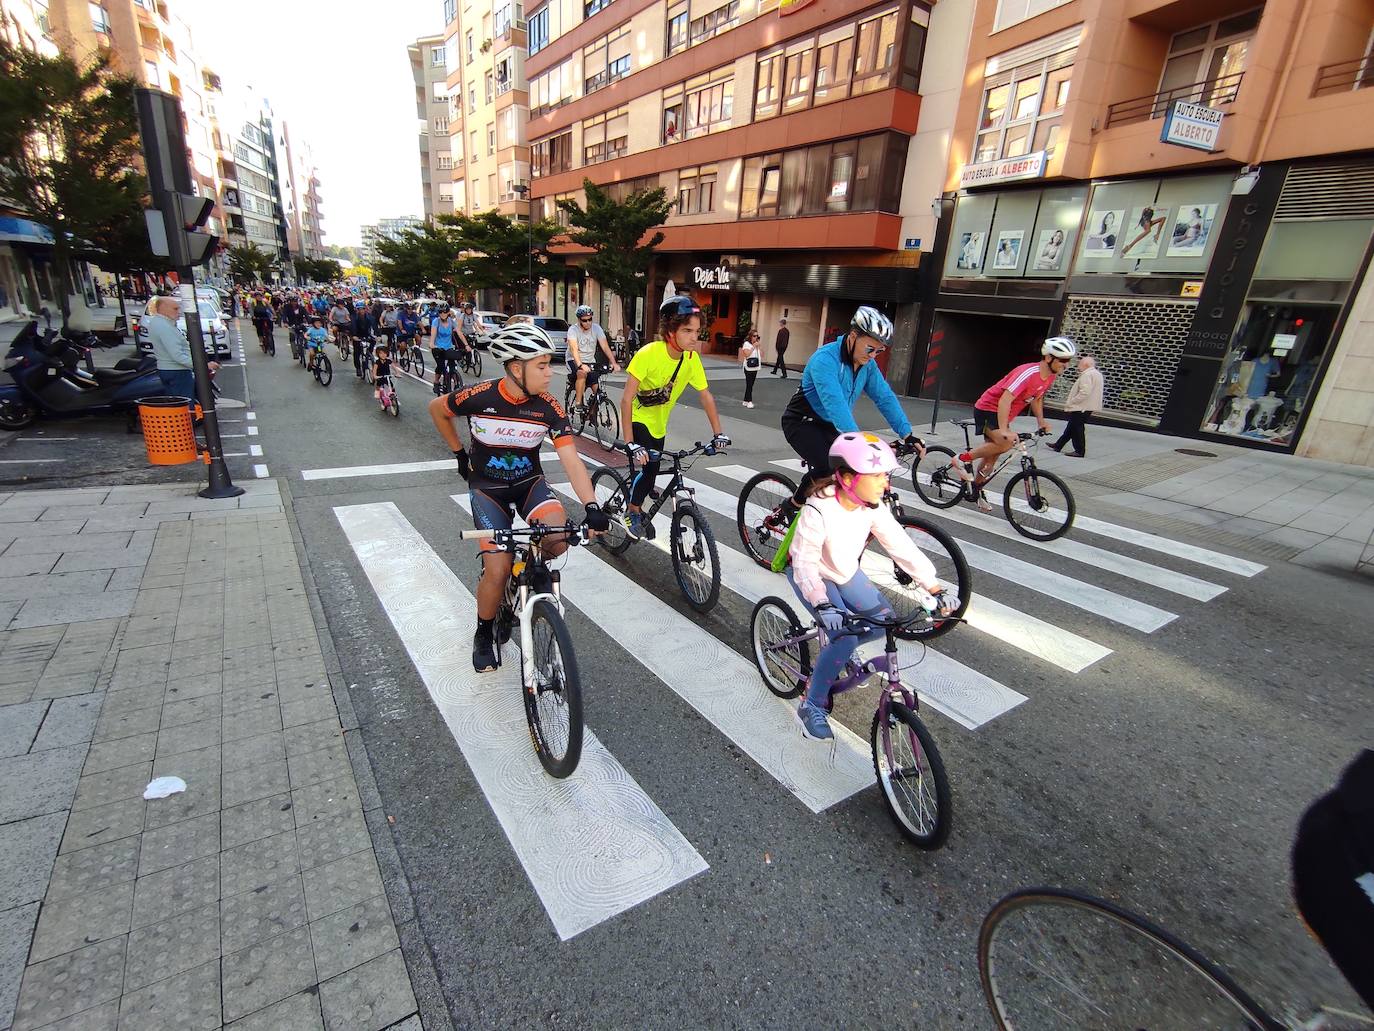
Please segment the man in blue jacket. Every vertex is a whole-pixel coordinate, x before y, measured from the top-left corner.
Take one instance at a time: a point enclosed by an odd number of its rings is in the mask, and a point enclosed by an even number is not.
[[[872,307],[862,306],[855,312],[848,334],[819,348],[805,364],[800,386],[782,415],[782,428],[787,442],[809,466],[792,501],[796,510],[802,505],[815,478],[829,475],[829,449],[842,433],[859,430],[852,411],[860,395],[865,394],[873,401],[896,434],[919,446],[909,421],[881,370],[871,360],[889,347],[894,331],[890,320]]]

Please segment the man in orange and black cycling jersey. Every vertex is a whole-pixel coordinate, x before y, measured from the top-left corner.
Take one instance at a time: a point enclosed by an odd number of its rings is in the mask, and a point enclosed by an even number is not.
[[[545,438],[550,437],[575,494],[584,503],[587,527],[597,533],[608,529],[608,518],[597,505],[589,475],[575,445],[565,412],[548,390],[554,345],[545,332],[532,324],[520,323],[497,330],[490,341],[489,354],[503,367],[504,377],[435,398],[428,407],[436,428],[454,452],[460,472],[469,483],[473,519],[480,528],[508,530],[517,511],[526,523],[565,524],[565,511],[543,475],[539,450]],[[477,626],[473,648],[473,668],[481,673],[499,667],[499,643],[495,639],[494,623],[512,566],[512,557],[488,540],[482,542],[483,572],[477,588]],[[470,453],[463,450],[454,421],[459,418],[467,418],[471,438]],[[564,553],[567,541],[550,537],[541,545],[547,557]]]

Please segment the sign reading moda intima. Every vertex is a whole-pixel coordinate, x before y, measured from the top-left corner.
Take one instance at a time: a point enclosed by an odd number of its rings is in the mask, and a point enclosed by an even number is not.
[[[1041,151],[1021,156],[977,164],[965,165],[960,174],[960,188],[967,188],[994,183],[1042,177],[1045,169],[1045,152]]]
[[[1209,152],[1215,151],[1223,116],[1223,111],[1200,104],[1175,99],[1168,109],[1161,134],[1161,142],[1178,145]]]
[[[692,270],[693,281],[698,289],[728,291],[733,288],[733,270],[729,265],[722,263],[714,267],[707,267],[695,266]]]

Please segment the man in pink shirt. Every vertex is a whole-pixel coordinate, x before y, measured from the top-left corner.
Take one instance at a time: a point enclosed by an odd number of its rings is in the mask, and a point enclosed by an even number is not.
[[[974,406],[975,433],[981,433],[986,442],[973,450],[957,455],[950,465],[954,473],[974,486],[979,509],[983,511],[992,510],[982,490],[997,457],[1009,450],[1017,443],[1017,434],[1010,429],[1011,422],[1029,406],[1042,434],[1050,434],[1050,428],[1043,415],[1043,397],[1077,354],[1077,347],[1070,338],[1059,336],[1047,339],[1042,346],[1042,361],[1018,366],[983,393]],[[979,463],[976,476],[968,468],[976,459]]]

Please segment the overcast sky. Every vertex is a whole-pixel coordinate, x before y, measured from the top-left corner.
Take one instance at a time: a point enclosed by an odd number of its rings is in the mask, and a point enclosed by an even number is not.
[[[418,146],[418,119],[406,46],[420,35],[443,32],[441,0],[335,0],[329,4],[281,0],[177,0],[174,7],[191,24],[196,51],[222,78],[226,89],[246,83],[270,100],[277,115],[288,120],[292,137],[310,141],[319,170],[326,244],[358,245],[360,225],[385,217],[422,216]]]

